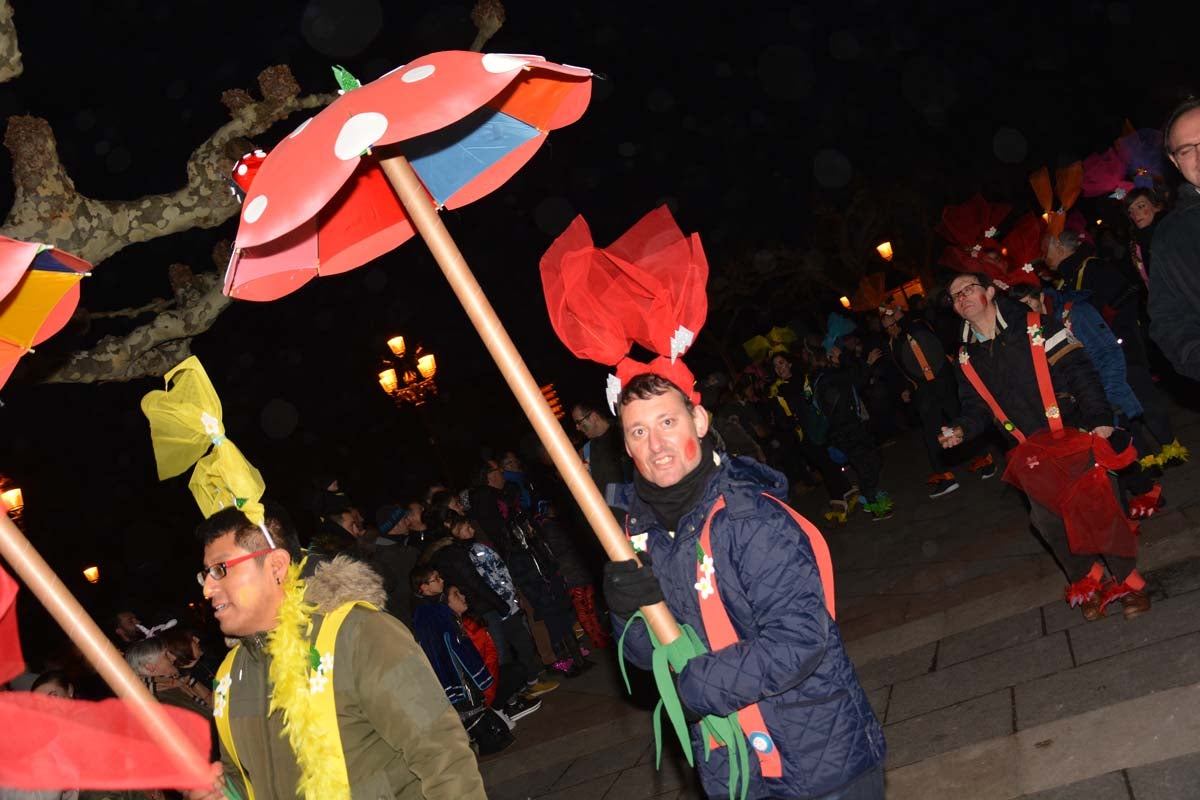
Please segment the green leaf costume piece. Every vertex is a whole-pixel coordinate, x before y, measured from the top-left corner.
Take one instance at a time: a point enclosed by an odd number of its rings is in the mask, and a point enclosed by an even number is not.
[[[661,713],[664,709],[690,765],[694,767],[695,763],[687,725],[672,673],[679,674],[691,659],[708,651],[691,625],[681,624],[682,635],[669,645],[662,645],[646,621],[643,612],[639,611],[630,617],[618,642],[618,659],[627,691],[631,691],[623,654],[624,637],[636,620],[645,624],[653,648],[652,671],[661,698],[655,709],[653,718],[656,748],[656,768],[661,768],[662,738],[662,726]],[[712,746],[713,740],[729,748],[730,773],[728,783],[730,800],[744,800],[748,792],[750,775],[748,747],[736,711],[725,717],[707,714],[699,723],[707,762]],[[698,548],[699,557],[703,559],[703,551]]]

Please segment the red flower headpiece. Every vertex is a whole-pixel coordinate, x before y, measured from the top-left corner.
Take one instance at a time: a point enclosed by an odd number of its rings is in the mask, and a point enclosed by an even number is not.
[[[561,341],[577,356],[616,367],[616,374],[609,376],[606,394],[613,412],[621,387],[638,374],[652,373],[668,379],[697,403],[700,396],[693,389],[695,378],[679,358],[687,351],[700,331],[707,313],[706,286],[708,265],[697,233],[686,238],[664,205],[644,217],[608,248],[596,248],[584,217],[577,217],[542,256],[540,267],[550,320]],[[659,355],[647,365],[627,357],[634,342]]]
[[[963,203],[945,207],[942,213],[942,220],[934,230],[952,244],[944,250],[940,264],[959,271],[978,271],[985,268],[978,262],[983,251],[988,250],[999,252],[1002,248],[997,238],[998,228],[1011,211],[1011,205],[1002,203],[990,203],[978,193]]]
[[[999,277],[993,276],[993,280],[1004,285],[1000,288],[1020,284],[1040,285],[1040,280],[1034,264],[1042,257],[1042,237],[1046,229],[1044,221],[1035,214],[1030,213],[1020,218],[1002,242],[1005,274]]]

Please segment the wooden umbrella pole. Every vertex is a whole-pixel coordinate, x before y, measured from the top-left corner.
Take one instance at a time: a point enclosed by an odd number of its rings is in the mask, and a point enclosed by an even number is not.
[[[159,742],[177,765],[196,776],[196,786],[211,784],[207,755],[198,752],[180,728],[169,718],[164,709],[151,695],[117,650],[33,546],[6,514],[0,511],[0,555],[7,561],[46,608],[118,697],[124,700],[153,740]]]
[[[408,161],[402,155],[380,160],[381,166],[421,236],[425,241],[554,462],[611,560],[618,561],[637,558],[539,389],[527,367],[461,253],[430,202],[429,196]],[[664,602],[642,608],[651,629],[664,645],[680,637],[679,627]]]

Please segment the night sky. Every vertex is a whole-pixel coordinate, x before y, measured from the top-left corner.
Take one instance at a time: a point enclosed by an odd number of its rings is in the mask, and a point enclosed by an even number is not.
[[[1174,101],[1196,85],[1196,48],[1184,38],[1196,21],[1149,2],[1006,3],[967,13],[960,3],[853,2],[832,4],[538,3],[511,0],[507,22],[486,50],[537,54],[597,71],[592,104],[579,123],[559,131],[512,181],[477,203],[443,216],[539,382],[554,381],[564,399],[602,399],[604,368],[578,362],[557,342],[545,316],[537,259],[577,212],[586,215],[598,243],[607,244],[652,207],[668,202],[685,231],[700,231],[715,274],[729,260],[777,247],[805,248],[820,237],[812,208],[845,206],[856,191],[918,185],[935,209],[982,189],[990,198],[1030,205],[1027,174],[1108,147],[1127,117],[1139,127],[1157,127]],[[0,113],[43,115],[55,130],[61,158],[82,193],[109,200],[177,189],[188,153],[228,118],[217,97],[226,88],[254,89],[257,72],[276,63],[290,64],[305,93],[334,91],[331,64],[341,64],[365,82],[429,51],[467,48],[474,35],[469,2],[420,3],[374,0],[263,2],[14,1],[26,73],[0,88]],[[238,303],[193,344],[223,399],[227,434],[265,474],[269,491],[301,517],[311,471],[332,468],[367,506],[404,497],[438,472],[415,411],[395,410],[374,381],[386,339],[397,332],[437,354],[443,398],[428,408],[458,483],[480,447],[514,447],[527,426],[424,245],[416,239],[376,262],[269,304]],[[182,478],[158,484],[139,397],[162,381],[83,386],[35,385],[25,369],[0,392],[0,469],[24,487],[30,538],[97,610],[116,598],[191,597],[199,549],[189,534],[199,517]],[[95,311],[132,306],[169,294],[165,267],[176,260],[209,271],[212,244],[235,235],[236,219],[221,226],[131,246],[104,262],[84,286],[82,305]],[[52,359],[121,327],[105,321],[85,336],[67,330],[32,357]],[[84,586],[77,571],[94,560],[102,566],[101,590]],[[287,120],[255,143],[268,148],[299,121]],[[10,203],[11,183],[0,179],[0,207]],[[9,175],[7,152],[0,154],[0,174]]]

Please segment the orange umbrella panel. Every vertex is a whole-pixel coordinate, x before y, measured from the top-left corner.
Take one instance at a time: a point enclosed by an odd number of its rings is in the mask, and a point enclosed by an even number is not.
[[[26,350],[54,334],[68,321],[78,302],[78,284],[83,275],[74,271],[56,272],[35,269],[26,273],[13,290],[0,303],[0,339]]]

